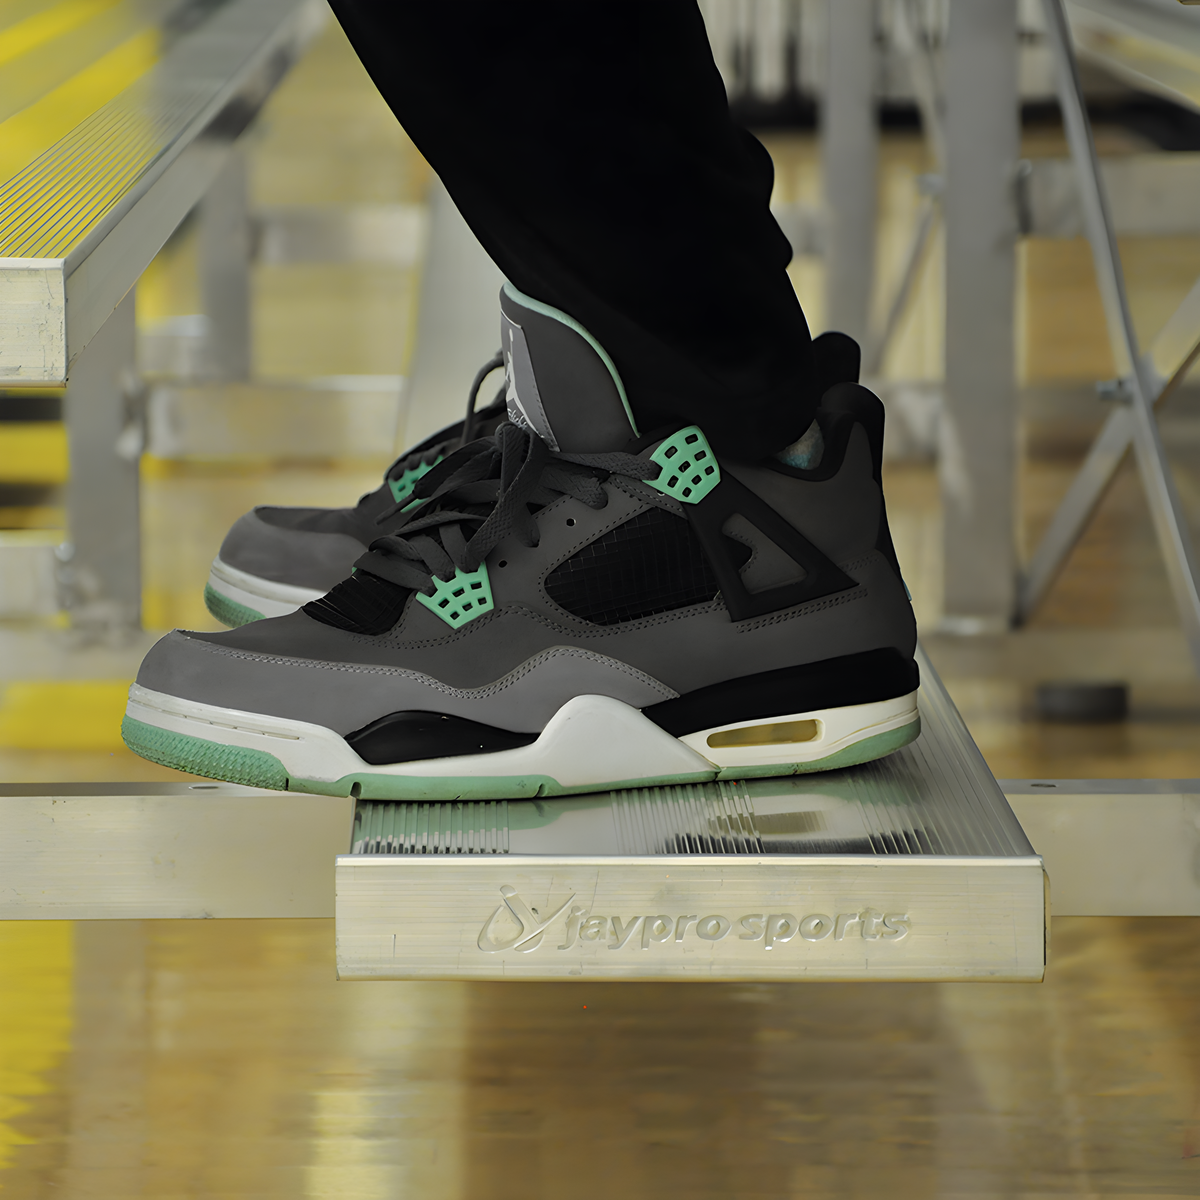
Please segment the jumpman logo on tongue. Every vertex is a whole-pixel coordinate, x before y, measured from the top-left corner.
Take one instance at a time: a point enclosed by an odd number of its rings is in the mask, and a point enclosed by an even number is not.
[[[518,393],[516,383],[516,372],[513,359],[513,346],[514,332],[510,327],[507,331],[509,345],[504,350],[506,394],[506,404],[509,416],[513,423],[527,429],[534,429],[530,420]]]

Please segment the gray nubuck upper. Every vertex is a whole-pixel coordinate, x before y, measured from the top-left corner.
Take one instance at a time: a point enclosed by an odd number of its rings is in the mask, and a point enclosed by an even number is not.
[[[355,584],[399,595],[394,622],[372,633],[329,607],[339,590],[304,610],[221,634],[174,632],[155,645],[140,669],[139,685],[187,700],[318,724],[345,735],[403,710],[448,714],[516,733],[537,733],[563,704],[577,695],[601,694],[641,709],[737,678],[890,648],[909,660],[915,648],[915,624],[887,535],[878,472],[878,431],[853,415],[858,390],[821,416],[829,449],[822,467],[807,473],[772,463],[717,462],[697,429],[639,436],[615,367],[594,340],[568,317],[507,287],[501,296],[509,417],[550,446],[531,502],[532,526],[491,527],[490,545],[477,569],[468,551],[502,507],[505,490],[520,487],[519,462],[499,459],[531,439],[511,428],[446,460],[417,485],[427,498],[393,539],[359,559]],[[423,536],[425,561],[440,555],[448,564],[436,580],[416,559]],[[471,508],[471,497],[490,486],[501,501]],[[474,514],[457,526],[446,517],[446,508]],[[492,482],[471,482],[493,458]],[[423,580],[401,585],[361,576]],[[629,597],[640,589],[653,594],[644,604]],[[713,579],[713,555],[725,563]]]
[[[326,509],[259,506],[239,518],[230,529],[221,545],[218,556],[222,563],[271,582],[326,591],[343,579],[356,558],[379,532],[378,527],[360,530],[355,509]]]

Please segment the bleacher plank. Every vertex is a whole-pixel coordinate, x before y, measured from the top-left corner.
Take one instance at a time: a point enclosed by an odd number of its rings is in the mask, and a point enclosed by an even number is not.
[[[193,30],[177,38],[151,69],[0,186],[0,381],[27,384],[63,383],[72,360],[93,336],[221,169],[230,142],[241,132],[324,19],[325,9],[314,0],[231,0]]]

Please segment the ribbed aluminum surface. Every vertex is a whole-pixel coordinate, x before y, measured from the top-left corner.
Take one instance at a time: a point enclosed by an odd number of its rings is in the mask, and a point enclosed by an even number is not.
[[[923,733],[914,744],[875,762],[838,771],[789,778],[642,790],[612,794],[620,854],[716,853],[926,855],[1009,857],[1031,855],[1033,850],[930,662],[919,648],[922,683],[919,701]]]
[[[64,83],[131,38],[147,31],[164,38],[205,0],[121,0],[92,4],[90,13],[82,6],[64,5],[53,0],[23,0],[17,4],[3,5],[5,29],[0,35],[0,122],[8,119]],[[13,22],[19,13],[17,45],[12,44]],[[27,37],[20,38],[21,25]]]
[[[359,802],[354,853],[391,854],[500,853],[558,855],[868,855],[877,856],[1026,857],[1035,853],[929,661],[918,651],[923,683],[919,700],[923,733],[913,745],[865,766],[805,776],[638,789],[581,796],[508,802],[502,805]]]
[[[0,258],[60,259],[86,252],[86,245],[116,213],[128,208],[136,198],[195,137],[208,130],[216,118],[234,120],[238,114],[225,111],[226,105],[248,87],[262,98],[290,63],[291,54],[283,43],[271,52],[289,15],[311,7],[304,0],[243,0],[219,7],[209,19],[179,41],[149,73],[89,117],[0,188]],[[216,131],[227,137],[240,131],[232,129]]]
[[[352,854],[503,854],[509,851],[508,801],[424,803],[401,804],[397,803],[359,801],[355,812]]]
[[[942,683],[922,649],[917,650],[922,680],[919,703],[923,733],[915,743],[885,759],[844,772],[870,826],[877,853],[979,856],[1025,856],[1035,853]]]
[[[619,848],[622,853],[649,854],[761,854],[764,850],[750,797],[743,783],[628,790],[611,794]]]

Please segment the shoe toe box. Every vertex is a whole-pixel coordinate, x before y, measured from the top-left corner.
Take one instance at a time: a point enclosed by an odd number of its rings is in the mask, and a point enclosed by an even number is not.
[[[342,664],[297,659],[278,654],[251,651],[226,641],[223,635],[198,635],[176,630],[160,640],[144,658],[136,682],[139,687],[187,706],[205,706],[191,714],[203,719],[220,721],[220,714],[208,710],[215,709],[319,725],[345,735],[380,716],[375,688],[356,686],[356,673]],[[295,615],[254,624],[266,627],[304,615]]]
[[[365,550],[364,543],[343,528],[314,528],[320,517],[340,510],[292,509],[259,507],[242,516],[232,527],[221,545],[219,559],[233,568],[275,583],[327,591],[349,575],[355,561]],[[327,520],[319,523],[326,525],[334,524]]]

